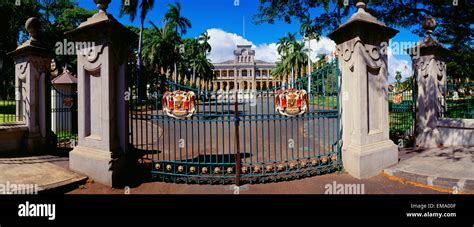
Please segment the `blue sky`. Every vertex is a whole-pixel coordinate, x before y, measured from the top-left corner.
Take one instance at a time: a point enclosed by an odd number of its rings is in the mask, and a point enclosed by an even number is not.
[[[292,25],[277,20],[273,25],[265,23],[258,25],[255,24],[252,17],[257,13],[259,4],[258,0],[239,0],[239,6],[234,5],[235,0],[177,0],[181,3],[182,9],[182,15],[190,19],[192,23],[192,27],[184,37],[196,37],[200,34],[206,31],[210,32],[211,38],[211,46],[216,45],[211,55],[211,60],[214,62],[224,61],[231,57],[232,49],[235,44],[247,41],[255,47],[257,51],[260,51],[260,57],[264,60],[272,61],[275,57],[275,53],[271,53],[276,48],[275,44],[280,37],[285,36],[287,32],[299,32],[299,21],[293,21]],[[149,20],[160,26],[168,5],[175,2],[175,0],[156,0],[154,8],[148,15],[146,20],[145,27],[150,27]],[[139,26],[139,17],[132,23],[127,16],[119,17],[120,0],[113,0],[107,11],[113,15],[123,24],[130,25]],[[391,40],[395,42],[415,42],[421,39],[404,28],[395,28],[401,31]],[[390,63],[393,67],[398,69],[403,68],[400,64],[407,64],[411,61],[408,56],[398,51]],[[79,6],[90,9],[97,9],[92,0],[79,1]],[[329,43],[319,43],[311,46],[317,46],[316,52],[327,52],[333,49],[324,47]],[[243,22],[245,16],[245,37],[243,37]],[[312,10],[311,14],[315,14],[322,9]],[[228,41],[228,45],[221,44]]]
[[[288,32],[299,32],[299,24],[296,20],[291,24],[278,21],[274,24],[265,24],[255,25],[251,17],[258,12],[257,10],[259,5],[258,0],[240,0],[238,6],[233,5],[235,0],[178,0],[182,6],[182,14],[191,20],[193,26],[185,37],[195,37],[210,28],[219,28],[228,32],[243,35],[243,17],[245,17],[246,33],[245,38],[249,39],[255,44],[259,44],[276,42],[280,38]],[[149,20],[160,25],[164,15],[167,10],[167,5],[176,2],[175,0],[156,0],[155,5],[151,13],[148,14],[145,25],[146,27],[150,27]],[[127,16],[119,18],[120,0],[113,0],[109,7],[108,12],[115,16],[121,23],[138,26],[140,22],[138,18],[132,23]],[[417,41],[421,38],[402,28],[396,28],[401,31],[394,39],[394,41]],[[79,6],[90,9],[96,9],[92,0],[84,0],[79,2]],[[317,9],[315,11],[311,13],[317,13]]]

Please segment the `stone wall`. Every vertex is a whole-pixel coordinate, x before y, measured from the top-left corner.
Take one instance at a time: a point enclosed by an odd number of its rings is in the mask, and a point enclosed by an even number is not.
[[[448,146],[474,146],[474,119],[454,119],[442,118],[437,121],[437,126],[439,133],[439,145]]]
[[[4,125],[0,125],[0,157],[6,154],[17,151],[21,149],[23,145],[23,139],[26,134],[28,130],[28,127],[24,124],[10,123],[12,124]]]

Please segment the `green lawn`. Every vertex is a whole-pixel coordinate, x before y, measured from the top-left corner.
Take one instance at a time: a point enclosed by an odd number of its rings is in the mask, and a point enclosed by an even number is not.
[[[309,102],[310,105],[316,105],[325,107],[329,107],[335,109],[337,106],[337,96],[315,96],[311,98]]]
[[[14,122],[16,121],[15,114],[0,114],[0,123],[10,122]]]
[[[413,116],[412,112],[390,112],[389,115],[390,128],[409,128],[412,124],[413,120]]]
[[[12,122],[16,121],[15,116],[15,101],[11,100],[0,100],[0,123],[8,122]]]
[[[73,139],[77,139],[77,134],[74,134],[68,131],[58,131],[56,132],[57,140],[60,141],[61,141]]]
[[[391,139],[397,144],[399,143],[399,139],[403,138],[407,138],[406,133],[409,129],[413,127],[413,113],[411,112],[390,112],[389,115],[389,132],[390,139]],[[410,144],[414,141],[408,140],[409,141],[405,141],[405,143]]]
[[[452,118],[464,118],[473,119],[474,117],[474,98],[461,98],[457,100],[448,99],[447,102],[447,110],[445,114],[445,117]]]

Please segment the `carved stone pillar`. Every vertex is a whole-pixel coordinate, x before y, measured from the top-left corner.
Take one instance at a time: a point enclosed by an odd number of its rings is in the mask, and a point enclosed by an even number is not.
[[[398,31],[387,26],[365,11],[365,3],[357,2],[358,10],[350,19],[328,35],[332,39],[336,42],[339,54],[338,58],[342,81],[341,86],[342,94],[340,94],[342,106],[342,157],[344,168],[353,176],[360,179],[375,176],[385,168],[398,162],[398,148],[389,138],[388,108],[387,53],[383,48]]]
[[[432,17],[426,17],[423,23],[423,27],[426,31],[426,37],[415,46],[407,50],[413,61],[414,75],[417,82],[416,109],[416,147],[423,148],[435,147],[443,145],[438,127],[438,120],[441,116],[443,107],[446,78],[446,69],[445,58],[448,50],[435,39],[431,36],[432,32],[436,27],[436,20]]]
[[[128,79],[126,71],[126,66],[132,40],[136,39],[136,35],[121,24],[111,15],[105,12],[109,0],[104,3],[98,4],[99,12],[89,18],[77,28],[66,33],[68,38],[79,43],[84,43],[89,45],[78,45],[77,55],[78,95],[79,100],[78,107],[78,145],[70,154],[70,169],[85,174],[97,181],[110,186],[114,185],[113,178],[117,179],[120,166],[111,161],[116,158],[123,157],[128,150],[129,143],[128,130],[129,125],[128,106],[125,93],[128,89]]]
[[[49,74],[51,66],[52,55],[47,49],[45,44],[38,39],[38,35],[40,28],[40,23],[38,19],[33,17],[28,19],[25,24],[25,28],[32,37],[9,54],[13,59],[15,63],[15,85],[16,89],[15,94],[17,103],[16,110],[17,120],[25,123],[28,128],[28,132],[23,142],[24,148],[29,152],[37,153],[43,151],[47,148],[51,130],[50,113],[50,97]]]

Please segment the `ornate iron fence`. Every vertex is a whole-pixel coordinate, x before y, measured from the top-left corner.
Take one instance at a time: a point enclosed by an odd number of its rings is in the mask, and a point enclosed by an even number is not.
[[[77,93],[72,87],[58,89],[51,85],[51,129],[55,134],[57,147],[62,148],[72,148],[77,145],[78,133]]]
[[[18,90],[18,88],[15,88],[16,94],[12,91],[7,91],[9,90],[6,88],[1,89],[3,94],[0,97],[0,124],[5,125],[17,122],[24,122],[24,110],[23,112],[24,105],[24,101],[21,101],[20,97],[21,93]]]
[[[395,143],[400,146],[404,147],[413,145],[415,133],[415,116],[416,94],[415,83],[413,78],[409,78],[407,82],[404,86],[399,83],[395,85],[389,87],[388,104],[389,102],[389,116],[390,138]]]
[[[339,85],[339,74],[335,60],[311,74],[311,91],[307,91],[308,75],[284,86],[260,91],[223,91],[211,86],[201,86],[177,84],[167,80],[164,87],[168,92],[156,92],[149,95],[148,99],[140,103],[134,96],[130,103],[130,141],[134,148],[142,152],[144,162],[150,165],[152,174],[157,180],[196,183],[239,183],[244,182],[253,183],[271,180],[287,180],[295,178],[314,175],[336,170],[342,166],[340,150],[340,119],[338,89]]]
[[[445,102],[442,115],[443,117],[452,118],[459,118],[474,119],[474,83],[470,82],[462,82],[459,80],[450,80],[446,85]]]

